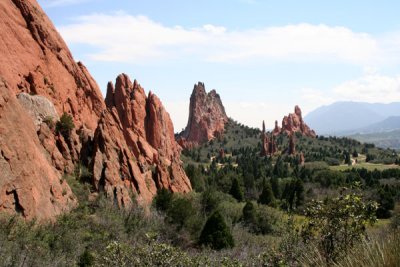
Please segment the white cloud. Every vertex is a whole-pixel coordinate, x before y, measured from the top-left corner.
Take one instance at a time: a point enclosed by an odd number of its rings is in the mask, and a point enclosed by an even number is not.
[[[81,4],[87,2],[92,1],[94,0],[39,0],[40,3],[45,7],[56,7],[72,5]]]
[[[370,75],[366,75],[357,79],[345,82],[333,88],[333,92],[338,100],[350,100],[354,101],[377,102],[387,103],[392,102],[396,102],[400,101],[400,76],[393,76],[395,77],[381,75],[377,74],[372,74]]]
[[[111,14],[95,14],[79,17],[70,25],[65,25],[58,28],[69,44],[76,43],[90,45],[94,48],[91,58],[95,60],[126,62],[141,62],[149,60],[160,60],[182,58],[189,58],[196,60],[205,60],[213,62],[239,62],[251,60],[266,61],[296,61],[341,62],[359,65],[373,65],[385,56],[377,39],[369,34],[354,32],[344,27],[333,27],[322,24],[316,25],[303,23],[301,24],[236,31],[229,30],[224,27],[208,24],[195,28],[187,28],[180,26],[166,26],[156,22],[144,16],[132,16],[122,12]]]

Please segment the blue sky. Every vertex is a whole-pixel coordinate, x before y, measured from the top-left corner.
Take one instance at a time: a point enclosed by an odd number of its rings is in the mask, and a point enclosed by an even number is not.
[[[279,120],[297,104],[307,113],[318,106],[342,100],[377,102],[389,102],[400,101],[400,20],[398,16],[400,1],[312,1],[206,0],[200,1],[156,0],[38,0],[68,44],[76,60],[81,60],[88,68],[104,92],[107,81],[112,80],[121,72],[129,74],[132,79],[137,79],[147,91],[151,90],[159,96],[173,119],[176,132],[185,126],[188,114],[188,101],[195,82],[204,81],[207,90],[215,89],[220,94],[229,116],[251,126],[260,127],[262,119],[266,120],[267,127],[272,127],[274,120]]]

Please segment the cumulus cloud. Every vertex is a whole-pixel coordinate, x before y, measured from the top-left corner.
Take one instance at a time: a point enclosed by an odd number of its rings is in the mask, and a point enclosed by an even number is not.
[[[277,27],[267,27],[258,29],[236,30],[230,30],[224,27],[208,24],[193,28],[187,28],[180,26],[166,26],[143,16],[134,16],[121,12],[111,14],[94,14],[77,18],[71,24],[58,27],[63,36],[69,44],[78,43],[92,46],[94,51],[90,56],[93,60],[128,62],[136,62],[150,60],[160,60],[189,57],[196,60],[218,62],[264,61],[296,61],[339,62],[360,65],[372,65],[384,56],[383,50],[380,46],[378,40],[369,34],[356,32],[344,27],[334,27],[322,24],[318,25],[304,23]]]
[[[337,99],[344,100],[362,101],[371,102],[381,102],[383,103],[396,102],[400,101],[400,76],[393,76],[395,77],[381,75],[377,74],[373,74],[369,75],[366,75],[354,80],[347,81],[333,88],[333,92],[336,96]]]

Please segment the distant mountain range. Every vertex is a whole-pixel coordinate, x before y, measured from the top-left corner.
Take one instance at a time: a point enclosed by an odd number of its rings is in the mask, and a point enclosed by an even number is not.
[[[390,131],[382,132],[363,134],[356,134],[348,136],[350,137],[357,140],[361,142],[372,143],[379,147],[384,148],[400,149],[400,130],[394,130]]]
[[[356,102],[337,102],[326,106],[322,106],[307,114],[304,119],[308,125],[312,128],[319,134],[328,135],[346,135],[354,133],[373,132],[381,127],[386,131],[389,130],[400,129],[399,119],[400,115],[400,102],[396,102],[388,104]]]
[[[336,102],[330,105],[322,106],[307,114],[304,119],[308,125],[320,135],[350,136],[361,141],[370,142],[382,147],[400,148],[400,102],[396,102],[387,104],[377,103],[353,102]]]

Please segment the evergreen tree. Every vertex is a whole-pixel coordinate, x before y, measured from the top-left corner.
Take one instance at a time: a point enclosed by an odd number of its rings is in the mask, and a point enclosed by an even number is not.
[[[272,177],[271,180],[271,187],[275,198],[280,199],[281,197],[281,189],[278,178],[276,177]]]
[[[259,196],[258,203],[260,203],[266,205],[271,205],[274,201],[275,200],[274,195],[272,191],[271,185],[269,181],[265,181],[261,195]]]
[[[352,163],[351,162],[350,153],[349,152],[345,152],[345,164],[349,165],[349,167]]]
[[[296,207],[301,206],[304,202],[304,188],[303,183],[300,179],[296,179],[295,184],[295,189],[294,189],[296,196]]]
[[[255,207],[253,203],[249,201],[248,200],[242,211],[243,220],[246,225],[250,225],[255,223],[256,221],[256,211]]]
[[[208,219],[202,230],[199,240],[199,244],[209,246],[214,249],[219,250],[225,248],[234,247],[234,240],[232,235],[221,214],[216,210]]]
[[[75,128],[72,116],[67,113],[64,112],[60,119],[56,124],[56,133],[57,133],[61,134],[64,138],[65,140],[69,140],[69,138],[73,129]]]
[[[243,201],[243,193],[240,186],[237,178],[234,178],[232,182],[232,185],[229,193],[238,201],[240,202]]]
[[[168,190],[164,188],[157,190],[157,194],[154,198],[153,202],[157,210],[164,211],[166,211],[169,207],[172,201],[173,195],[171,194],[173,193]]]

